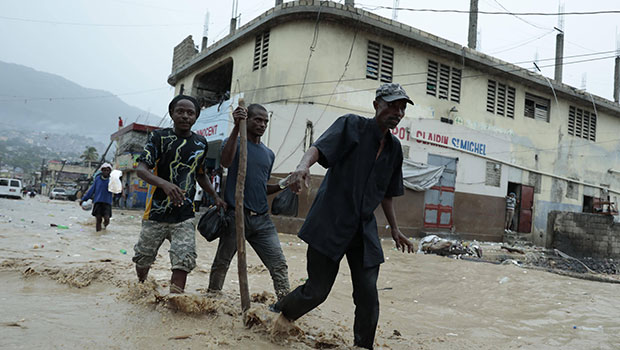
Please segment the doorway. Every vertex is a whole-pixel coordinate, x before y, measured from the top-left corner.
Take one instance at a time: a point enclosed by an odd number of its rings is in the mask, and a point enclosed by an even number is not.
[[[514,191],[517,199],[517,205],[515,209],[515,213],[509,229],[522,233],[530,233],[532,224],[533,212],[533,207],[534,187],[517,183],[509,182],[508,185],[507,195]]]
[[[440,228],[451,229],[453,225],[453,212],[455,188],[456,176],[456,167],[458,158],[454,158],[430,154],[428,156],[428,164],[432,165],[445,167],[438,183],[425,192],[424,217],[424,228]]]

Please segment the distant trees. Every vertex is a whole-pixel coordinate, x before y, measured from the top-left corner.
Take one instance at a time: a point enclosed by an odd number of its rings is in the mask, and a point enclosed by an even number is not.
[[[86,148],[80,157],[82,159],[85,161],[92,162],[99,160],[99,156],[96,148],[91,146],[86,146]]]

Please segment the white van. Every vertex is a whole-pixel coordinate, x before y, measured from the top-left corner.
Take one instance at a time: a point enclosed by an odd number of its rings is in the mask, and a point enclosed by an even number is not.
[[[0,197],[12,197],[21,199],[22,185],[21,181],[17,179],[4,178],[0,178]]]

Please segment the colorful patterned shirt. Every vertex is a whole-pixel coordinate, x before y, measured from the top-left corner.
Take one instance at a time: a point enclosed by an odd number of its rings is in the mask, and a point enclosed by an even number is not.
[[[180,207],[174,206],[163,190],[154,186],[150,186],[144,217],[145,220],[152,220],[162,222],[177,223],[194,217],[193,199],[196,191],[196,175],[205,173],[207,147],[207,142],[204,137],[192,132],[191,136],[185,138],[177,136],[171,127],[154,131],[150,135],[142,153],[138,158],[136,162],[142,162],[150,169],[154,169],[153,174],[180,187],[185,193],[185,200]]]

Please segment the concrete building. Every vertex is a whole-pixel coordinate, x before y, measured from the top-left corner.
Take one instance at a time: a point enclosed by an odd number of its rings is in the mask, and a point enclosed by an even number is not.
[[[51,190],[56,187],[60,187],[64,188],[69,192],[75,192],[87,187],[90,178],[96,170],[97,162],[77,162],[71,163],[60,160],[49,160],[42,174],[40,193],[43,195],[48,195]]]
[[[550,211],[595,211],[601,201],[617,202],[620,191],[620,144],[617,135],[620,125],[620,107],[617,103],[588,93],[409,26],[350,6],[329,2],[304,0],[279,4],[199,53],[190,36],[175,48],[172,71],[168,81],[177,91],[199,97],[204,107],[196,128],[206,135],[212,150],[226,136],[232,124],[231,108],[241,96],[249,103],[262,103],[270,113],[270,125],[262,141],[277,154],[273,170],[275,176],[286,174],[294,169],[306,149],[339,116],[351,112],[372,118],[374,91],[382,82],[399,82],[416,104],[407,108],[406,117],[393,132],[401,140],[405,159],[424,164],[445,166],[441,180],[432,189],[422,192],[407,190],[406,195],[395,200],[399,224],[405,233],[414,235],[436,230],[451,232],[461,237],[500,241],[504,233],[505,195],[515,191],[520,202],[514,229],[524,233],[533,232],[531,239],[540,246],[547,244],[547,216]],[[302,214],[307,209],[325,170],[316,164],[311,170],[316,179],[309,197],[300,200]],[[276,221],[280,232],[295,232],[302,220],[282,219]],[[376,217],[380,228],[387,223],[379,209]]]
[[[116,141],[116,151],[114,159],[114,168],[122,171],[123,175],[122,179],[123,189],[127,192],[125,196],[126,200],[125,204],[127,208],[144,208],[146,204],[148,189],[149,184],[138,177],[136,169],[137,165],[136,160],[141,153],[147,141],[148,135],[151,131],[159,129],[160,127],[135,123],[131,123],[111,135],[111,140]]]

